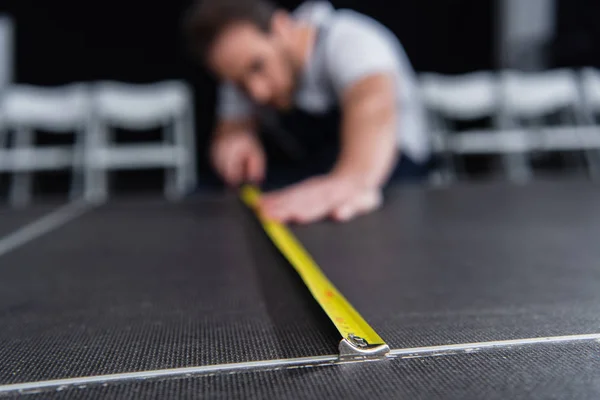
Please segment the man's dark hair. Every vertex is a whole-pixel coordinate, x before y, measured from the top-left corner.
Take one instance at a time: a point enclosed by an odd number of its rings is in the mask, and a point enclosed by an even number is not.
[[[197,0],[187,11],[184,21],[184,32],[188,46],[193,55],[200,60],[204,60],[211,46],[224,29],[235,23],[246,22],[253,24],[261,30],[267,33],[270,29],[272,17],[277,9],[276,5],[267,0]]]

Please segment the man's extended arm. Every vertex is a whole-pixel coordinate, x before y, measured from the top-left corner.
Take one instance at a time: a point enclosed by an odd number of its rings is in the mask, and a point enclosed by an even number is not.
[[[394,79],[392,75],[384,73],[378,73],[363,78],[346,89],[342,96],[342,106],[343,112],[341,132],[342,146],[338,161],[332,173],[341,179],[350,181],[354,185],[367,190],[380,188],[386,181],[396,161],[398,151],[397,144],[397,105]]]
[[[339,220],[346,220],[375,209],[381,204],[381,188],[393,168],[398,152],[397,140],[398,100],[399,59],[393,41],[371,24],[351,18],[338,23],[331,33],[328,43],[326,63],[329,75],[342,107],[343,116],[341,132],[342,146],[339,158],[333,170],[327,175],[313,178],[264,197],[261,207],[266,216],[282,221],[310,222],[329,216]]]

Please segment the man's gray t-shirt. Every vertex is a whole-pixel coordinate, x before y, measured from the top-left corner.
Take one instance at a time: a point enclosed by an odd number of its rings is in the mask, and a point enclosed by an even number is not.
[[[419,98],[416,75],[402,46],[394,34],[381,24],[365,15],[346,9],[335,10],[327,1],[311,1],[303,4],[293,12],[293,18],[319,26],[324,33],[322,43],[318,43],[305,69],[295,96],[295,106],[308,113],[323,114],[337,105],[344,91],[362,78],[376,73],[391,72],[395,77],[398,111],[398,125],[397,130],[398,144],[401,151],[415,161],[420,162],[425,161],[429,155],[429,143],[427,135],[424,110]],[[257,106],[229,82],[220,85],[217,112],[219,118],[235,118],[251,116],[256,112]]]

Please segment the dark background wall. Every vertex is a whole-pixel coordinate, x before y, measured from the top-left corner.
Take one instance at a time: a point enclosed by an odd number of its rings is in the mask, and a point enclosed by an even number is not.
[[[16,81],[44,85],[56,85],[76,81],[113,79],[130,82],[148,82],[165,79],[180,78],[189,81],[195,89],[197,109],[199,157],[202,171],[206,167],[203,156],[207,137],[213,122],[214,83],[205,73],[190,62],[182,47],[179,25],[181,15],[190,0],[157,1],[121,0],[87,1],[78,0],[3,0],[8,12],[16,20]],[[332,0],[335,6],[353,8],[377,18],[397,34],[418,71],[434,71],[452,74],[494,67],[495,0]],[[596,0],[558,0],[557,36],[551,46],[551,58],[555,65],[600,64],[599,30],[600,2]],[[296,0],[284,0],[279,3],[289,9],[301,3]]]
[[[585,65],[600,66],[600,0],[559,0],[557,4],[557,15],[556,36],[551,50],[554,65],[560,67],[576,67]]]
[[[176,0],[159,2],[106,0],[101,2],[91,2],[71,0],[10,0],[8,11],[16,18],[18,29],[17,57],[19,80],[51,84],[69,81],[109,77],[137,81],[159,79],[166,76],[180,76],[192,73],[181,52],[178,25],[182,10],[189,4],[189,0]],[[384,0],[363,1],[333,0],[335,6],[353,8],[377,18],[393,30],[402,40],[417,69],[456,72],[490,66],[492,51],[493,8],[491,0],[415,0],[391,2]],[[279,3],[291,9],[300,3],[296,0],[284,0]]]
[[[214,83],[204,72],[191,63],[182,47],[179,25],[182,12],[190,2],[186,0],[159,1],[119,0],[89,1],[75,0],[9,0],[7,10],[16,20],[16,81],[44,85],[55,85],[76,81],[111,79],[132,82],[148,82],[179,77],[188,80],[195,88],[197,106],[199,150],[204,153],[206,139],[213,122]],[[336,7],[350,7],[375,17],[392,29],[401,39],[416,69],[454,73],[493,67],[493,9],[491,0],[413,0],[403,1],[373,0],[369,1],[333,0]],[[296,0],[284,0],[280,4],[290,9],[301,3]],[[204,170],[204,157],[200,156],[201,166]]]

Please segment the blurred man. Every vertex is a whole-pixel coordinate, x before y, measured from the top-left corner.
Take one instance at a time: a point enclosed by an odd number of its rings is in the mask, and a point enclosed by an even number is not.
[[[417,99],[416,79],[412,67],[396,37],[381,24],[366,16],[350,10],[335,10],[328,2],[307,2],[290,14],[265,0],[205,0],[193,6],[187,18],[186,28],[192,49],[222,82],[219,93],[217,128],[212,140],[211,153],[213,166],[227,184],[235,186],[245,182],[277,181],[278,172],[287,171],[279,182],[286,186],[265,195],[259,208],[267,217],[286,222],[306,223],[329,217],[343,221],[379,208],[382,201],[382,187],[392,178],[424,178],[429,155],[422,108]],[[278,121],[299,113],[305,117],[293,119],[291,129],[282,129]],[[338,129],[334,131],[326,121],[329,114],[338,115]],[[284,154],[290,162],[284,163],[275,154],[272,163],[268,153]],[[270,141],[278,151],[265,151],[265,143]],[[261,138],[259,134],[265,125],[270,134]]]

